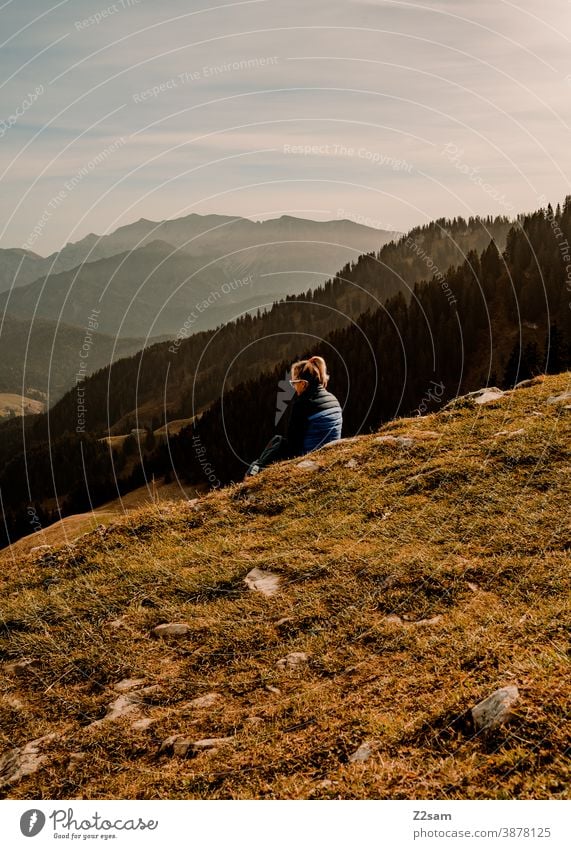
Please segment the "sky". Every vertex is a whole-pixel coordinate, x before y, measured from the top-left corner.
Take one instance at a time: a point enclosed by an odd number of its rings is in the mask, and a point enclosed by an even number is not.
[[[345,218],[383,229],[404,231],[438,217],[501,214],[510,216],[561,200],[570,191],[571,3],[563,0],[541,4],[534,0],[419,0],[413,3],[378,0],[249,0],[209,3],[204,0],[58,0],[0,0],[0,247],[25,247],[44,256],[93,232],[101,235],[140,218],[159,220],[197,213],[221,213],[265,220],[285,214],[323,220]]]

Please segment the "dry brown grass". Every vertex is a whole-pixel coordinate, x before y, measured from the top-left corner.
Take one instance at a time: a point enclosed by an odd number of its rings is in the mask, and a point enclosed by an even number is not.
[[[258,477],[203,498],[196,508],[184,502],[144,507],[99,534],[95,532],[41,560],[39,556],[23,557],[3,574],[0,656],[5,668],[0,699],[0,717],[5,749],[56,730],[43,769],[3,791],[17,798],[563,798],[570,785],[569,573],[571,542],[571,412],[545,403],[548,396],[569,389],[568,373],[513,392],[481,409],[466,405],[421,419],[397,420],[381,430],[390,435],[421,433],[411,449],[376,444],[374,434],[315,453],[320,472],[301,471],[293,460],[270,468]],[[518,685],[521,695],[513,722],[487,738],[472,735],[465,712],[501,685]],[[113,684],[128,676],[157,687],[146,695],[142,713],[154,721],[146,731],[134,731],[130,717],[87,729],[114,699]],[[161,741],[177,732],[193,739],[231,736],[233,740],[221,748],[185,758],[157,753]],[[248,590],[242,579],[254,565],[280,574],[282,590],[270,599]],[[152,639],[151,627],[169,621],[189,623],[189,634],[172,641]],[[308,653],[307,668],[288,672],[276,667],[277,660],[293,651]],[[349,763],[349,757],[366,740],[375,751],[365,763]],[[190,706],[190,700],[213,690],[221,696],[209,709]],[[441,618],[424,625],[402,625],[387,616],[410,620]],[[9,667],[17,660],[34,661],[21,674]]]

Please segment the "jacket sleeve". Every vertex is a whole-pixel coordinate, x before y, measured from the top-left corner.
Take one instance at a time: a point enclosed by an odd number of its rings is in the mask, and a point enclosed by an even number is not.
[[[294,398],[290,405],[290,413],[288,421],[286,436],[288,444],[288,453],[290,457],[300,456],[303,452],[303,447],[307,416],[306,406],[301,398]]]

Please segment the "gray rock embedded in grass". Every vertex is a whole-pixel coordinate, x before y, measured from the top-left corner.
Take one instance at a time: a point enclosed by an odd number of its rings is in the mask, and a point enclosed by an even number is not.
[[[414,441],[411,437],[388,435],[382,435],[374,439],[375,444],[389,447],[410,448],[414,445]]]
[[[13,748],[0,757],[0,787],[12,785],[41,768],[48,758],[43,752],[44,747],[58,736],[55,732],[31,741],[21,746]]]
[[[303,652],[292,652],[278,660],[276,665],[279,669],[286,670],[293,670],[307,665],[309,660],[308,655]]]
[[[188,704],[188,706],[194,708],[205,708],[210,707],[220,700],[222,698],[220,693],[215,692],[210,692],[191,700]]]
[[[497,387],[485,387],[455,398],[448,403],[441,409],[444,411],[451,410],[458,406],[469,405],[481,405],[498,400],[503,397],[505,393]]]
[[[118,682],[114,685],[114,689],[118,692],[127,692],[134,689],[138,688],[145,683],[144,679],[124,679]]]
[[[160,638],[184,636],[191,631],[191,627],[186,623],[164,623],[153,628],[151,633],[155,636]]]
[[[254,567],[246,576],[244,580],[250,590],[259,592],[266,596],[272,596],[276,594],[279,588],[280,580],[280,575]]]
[[[302,470],[306,471],[317,472],[320,468],[319,464],[310,459],[306,459],[301,461],[296,464],[296,467]]]
[[[371,744],[368,742],[363,742],[349,757],[349,763],[361,763],[367,761],[371,756],[373,752]]]
[[[195,755],[207,750],[216,749],[233,741],[234,737],[206,738],[197,740],[181,735],[172,735],[164,740],[161,744],[159,750],[159,754],[165,753],[183,757],[190,755]]]
[[[571,390],[556,396],[549,396],[546,403],[550,405],[561,404],[571,402]]]
[[[512,713],[512,709],[519,699],[519,693],[518,688],[514,685],[509,685],[497,690],[488,697],[479,703],[471,709],[471,715],[473,720],[475,732],[479,733],[492,730],[497,728],[509,721]]]

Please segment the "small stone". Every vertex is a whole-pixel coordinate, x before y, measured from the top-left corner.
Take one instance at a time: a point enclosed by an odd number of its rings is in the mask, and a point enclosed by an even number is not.
[[[384,435],[374,438],[374,444],[403,448],[410,448],[414,446],[414,441],[412,438],[403,436]]]
[[[538,377],[534,377],[532,378],[526,379],[519,382],[512,388],[517,389],[528,388],[542,382],[542,378]]]
[[[125,716],[138,711],[142,700],[139,693],[130,693],[120,696],[108,705],[107,712],[104,717],[89,724],[88,728],[94,728],[99,727],[109,722],[117,721]]]
[[[388,624],[393,624],[401,626],[404,624],[402,618],[395,614],[390,614],[384,617],[384,622]]]
[[[201,751],[214,749],[233,741],[233,737],[217,738],[206,738],[194,741],[190,738],[182,735],[172,735],[164,740],[161,744],[159,749],[159,753],[171,753],[176,756],[184,757],[188,754],[197,754]]]
[[[549,396],[546,403],[550,405],[559,404],[563,404],[563,403],[571,401],[571,390],[556,396]]]
[[[307,459],[300,462],[296,464],[296,467],[302,470],[306,471],[317,472],[320,468],[319,464],[318,464],[312,460]]]
[[[116,630],[121,629],[119,628],[127,627],[127,622],[125,616],[116,619],[110,622],[110,627]]]
[[[131,724],[131,728],[136,731],[143,731],[148,729],[151,725],[155,723],[155,719],[149,717],[136,720]]]
[[[370,742],[363,742],[349,757],[349,763],[361,763],[367,761],[371,757],[372,753],[372,748]]]
[[[486,404],[490,402],[495,401],[503,397],[504,393],[503,391],[496,387],[490,387],[483,390],[480,390],[480,394],[473,398],[476,405],[481,405]]]
[[[191,627],[185,623],[165,623],[157,626],[152,629],[152,634],[157,637],[163,638],[173,636],[183,636],[187,634],[191,631]]]
[[[515,431],[505,430],[494,433],[494,438],[501,437],[501,436],[512,437],[522,435],[525,433],[525,429],[521,428]]]
[[[267,686],[266,684],[266,689],[270,692],[276,695],[280,695],[281,694],[281,690],[277,687],[268,684]]]
[[[471,709],[471,713],[474,724],[475,731],[479,733],[495,729],[506,723],[510,719],[513,706],[516,704],[519,698],[519,692],[517,686],[513,685],[509,685],[497,690],[488,697],[479,703]]]
[[[210,692],[191,700],[188,704],[188,706],[194,708],[207,708],[213,705],[222,698],[221,694],[214,692]]]
[[[280,575],[254,567],[246,576],[244,580],[250,590],[259,592],[266,596],[272,596],[276,594],[279,588],[280,582]]]
[[[121,692],[127,692],[131,690],[135,689],[139,687],[145,683],[144,679],[132,679],[124,679],[120,681],[114,685],[114,690]]]
[[[43,544],[41,545],[35,546],[30,549],[29,553],[32,554],[41,553],[45,553],[53,547],[47,544]]]
[[[307,654],[303,652],[292,652],[277,661],[276,665],[279,669],[286,670],[292,670],[304,666],[308,663],[309,659]]]
[[[37,661],[30,659],[17,661],[6,666],[6,671],[21,676],[28,676],[38,665]]]
[[[359,464],[355,458],[351,458],[345,465],[346,468],[353,469],[357,468]]]

